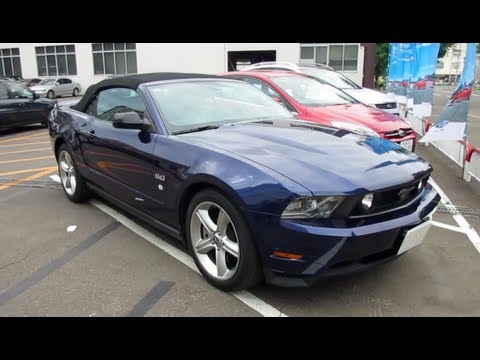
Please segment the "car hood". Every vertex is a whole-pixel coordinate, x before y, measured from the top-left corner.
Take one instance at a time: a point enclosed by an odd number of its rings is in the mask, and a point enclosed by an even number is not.
[[[178,135],[183,141],[200,144],[204,147],[242,157],[276,172],[298,183],[316,195],[337,194],[355,194],[367,191],[373,191],[403,184],[418,179],[431,171],[430,165],[416,155],[389,141],[376,137],[364,137],[347,131],[319,125],[315,123],[285,120],[225,125],[217,129]]]
[[[373,107],[362,104],[349,104],[347,105],[326,106],[316,107],[309,107],[306,109],[309,116],[314,118],[317,117],[322,120],[333,121],[347,122],[369,127],[378,133],[383,132],[389,132],[396,131],[401,128],[410,128],[411,126],[398,116],[379,110]]]
[[[382,92],[366,88],[359,89],[342,89],[347,93],[359,101],[364,103],[370,105],[395,102],[395,101]]]
[[[34,91],[45,91],[51,88],[51,86],[45,86],[41,85],[43,86],[35,85],[37,86],[32,86],[30,89]]]

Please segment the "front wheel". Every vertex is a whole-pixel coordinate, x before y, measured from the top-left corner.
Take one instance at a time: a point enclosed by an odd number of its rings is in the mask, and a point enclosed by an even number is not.
[[[54,99],[55,97],[55,95],[53,91],[51,89],[49,92],[48,90],[47,97],[50,99]]]
[[[243,215],[225,196],[214,190],[205,190],[194,196],[187,211],[186,222],[186,232],[189,247],[195,262],[203,276],[213,285],[225,291],[246,289],[257,285],[263,278],[262,270],[255,244]]]
[[[57,158],[60,177],[62,186],[65,193],[70,200],[74,202],[83,202],[89,199],[90,194],[87,188],[83,177],[78,170],[78,168],[74,161],[70,150],[65,143],[59,149]]]

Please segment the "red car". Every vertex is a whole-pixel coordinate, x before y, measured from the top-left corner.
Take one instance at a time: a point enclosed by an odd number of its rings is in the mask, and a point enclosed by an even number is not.
[[[283,71],[249,71],[247,72],[232,72],[221,74],[221,76],[231,77],[246,81],[269,95],[277,101],[282,103],[301,120],[311,121],[381,137],[388,139],[412,151],[414,150],[416,142],[416,135],[410,125],[400,117],[360,103],[341,90],[303,74]]]
[[[454,101],[458,101],[469,100],[472,92],[472,87],[467,87],[460,90],[460,91],[452,96],[452,100]]]
[[[429,82],[432,86],[435,82],[435,80],[430,79],[426,79],[424,80],[420,80],[416,82],[415,83],[414,88],[419,90],[426,89],[429,84]]]

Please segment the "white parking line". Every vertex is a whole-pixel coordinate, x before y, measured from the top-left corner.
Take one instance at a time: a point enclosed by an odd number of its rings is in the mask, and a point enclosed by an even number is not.
[[[166,242],[157,236],[145,229],[115,210],[95,199],[91,199],[90,203],[97,208],[115,219],[129,229],[146,240],[162,250],[194,271],[200,274],[200,273],[193,260],[190,256]],[[238,291],[230,293],[245,304],[265,317],[288,317],[288,316],[251,293],[247,291]]]
[[[454,226],[447,224],[441,223],[436,221],[432,221],[432,225],[438,227],[465,234],[465,232],[462,228]]]
[[[61,181],[60,177],[59,176],[55,174],[56,175],[51,175],[50,178],[54,181],[58,183],[62,182]]]
[[[453,215],[454,220],[456,221],[459,226],[467,236],[474,246],[480,254],[480,237],[475,230],[462,215]],[[436,182],[431,177],[429,181],[431,184],[441,196],[441,203],[445,205],[453,205],[449,198]]]

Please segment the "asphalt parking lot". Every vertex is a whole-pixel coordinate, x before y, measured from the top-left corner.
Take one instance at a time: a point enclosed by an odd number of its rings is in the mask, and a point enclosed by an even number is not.
[[[393,262],[382,265],[360,274],[322,280],[316,286],[306,289],[288,289],[269,286],[260,286],[248,292],[225,293],[210,286],[194,269],[193,261],[185,254],[183,248],[169,237],[99,199],[80,205],[72,203],[66,198],[56,178],[57,168],[45,128],[36,126],[0,133],[0,316],[211,316],[440,316],[480,316],[480,246],[476,232],[480,232],[480,190],[476,183],[466,184],[461,180],[459,169],[429,147],[419,147],[418,152],[435,166],[434,179],[447,195],[446,205],[465,206],[466,215],[437,214],[433,217],[436,222],[424,243]]]

